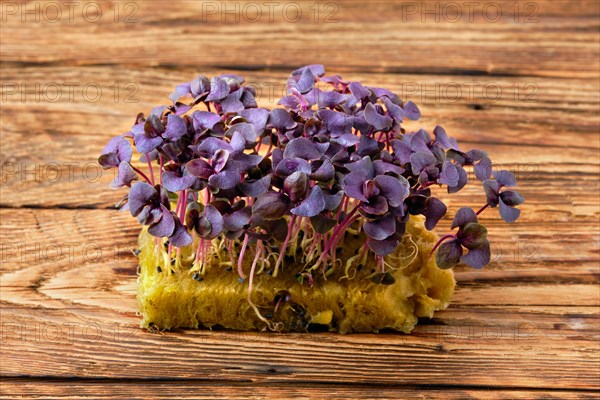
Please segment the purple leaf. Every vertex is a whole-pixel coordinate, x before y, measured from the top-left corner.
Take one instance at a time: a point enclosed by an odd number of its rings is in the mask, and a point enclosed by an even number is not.
[[[358,99],[360,100],[371,97],[371,92],[360,83],[358,82],[351,82],[348,86],[350,92]]]
[[[332,108],[337,106],[346,101],[346,96],[336,91],[327,91],[319,93],[321,94],[318,97],[318,108]]]
[[[333,210],[337,208],[340,204],[342,200],[344,195],[344,191],[343,190],[339,190],[338,192],[334,194],[329,194],[331,193],[324,192],[325,205],[325,209],[328,210]]]
[[[473,149],[466,152],[466,156],[473,162],[476,162],[481,160],[486,157],[487,157],[487,153],[481,150],[477,149]]]
[[[450,141],[444,128],[438,125],[434,128],[433,133],[437,142],[441,144],[443,148],[448,149],[452,148],[453,147],[451,142]]]
[[[244,108],[254,108],[258,107],[258,105],[255,97],[256,93],[254,89],[250,90],[250,87],[246,87],[241,89],[243,91],[242,94],[241,99],[240,99],[242,103]]]
[[[169,170],[165,169],[163,173],[163,179],[162,183],[164,188],[171,192],[177,192],[182,190],[187,189],[194,185],[196,181],[196,177],[192,175],[187,174],[183,174],[179,168],[173,170]]]
[[[378,98],[387,97],[395,101],[397,100],[398,96],[389,90],[384,88],[374,87],[368,86],[370,87],[366,87]]]
[[[135,141],[136,150],[141,153],[148,153],[152,151],[162,144],[163,140],[160,136],[152,137],[154,138],[149,138],[144,135],[135,136],[134,143]]]
[[[385,256],[394,252],[399,244],[399,240],[393,237],[388,239],[382,240],[375,240],[369,239],[367,242],[370,249],[376,254],[380,256]]]
[[[417,120],[421,117],[421,113],[419,109],[412,101],[407,101],[409,102],[406,102],[403,108],[404,114],[405,117],[410,120]]]
[[[131,215],[135,217],[140,213],[144,206],[159,196],[155,188],[151,185],[145,182],[136,182],[131,188],[129,192],[129,198],[128,202]]]
[[[223,216],[225,229],[229,231],[238,231],[244,229],[250,222],[251,216],[252,216],[250,207],[244,207],[244,208]]]
[[[255,167],[263,160],[263,156],[255,154],[238,153],[233,155],[230,159],[231,164],[240,172],[244,173]]]
[[[376,154],[380,152],[380,143],[374,139],[370,137],[365,135],[361,135],[359,140],[357,149],[357,153],[360,157],[371,156]]]
[[[288,159],[284,159],[278,163],[276,168],[275,173],[279,176],[285,177],[297,171],[300,171],[310,175],[311,169],[310,164],[306,160],[299,158],[290,158]]]
[[[365,108],[364,113],[365,120],[371,125],[378,131],[386,131],[390,129],[393,121],[389,116],[382,115],[378,113],[376,107],[372,103],[368,103]]]
[[[333,138],[331,139],[331,143],[336,143],[346,148],[353,146],[359,143],[359,139],[355,134],[351,133],[344,133],[337,137],[338,138]]]
[[[394,234],[396,231],[396,220],[395,216],[391,214],[388,214],[381,219],[366,221],[363,226],[365,232],[371,239],[378,240],[383,240]]]
[[[218,77],[211,78],[211,88],[210,93],[206,99],[206,101],[218,101],[223,99],[229,94],[230,88],[229,84],[224,80]]]
[[[441,244],[436,254],[436,262],[437,266],[441,269],[449,269],[458,264],[460,260],[463,253],[463,250],[460,244],[457,240],[451,240]]]
[[[322,214],[320,214],[310,218],[311,224],[316,233],[325,233],[331,230],[335,225],[337,220],[330,218]]]
[[[286,158],[300,158],[306,160],[315,160],[320,159],[321,155],[314,145],[309,139],[302,137],[293,139],[289,142],[287,144],[284,150],[283,157]]]
[[[231,144],[234,150],[240,151],[247,149],[253,148],[256,143],[257,138],[257,134],[254,126],[250,123],[238,123],[233,125],[225,132],[225,136],[231,138],[232,140]],[[241,147],[240,144],[234,145],[233,140],[237,133],[236,141],[243,139]]]
[[[321,189],[318,185],[314,185],[312,188],[307,198],[294,208],[291,209],[290,212],[295,215],[305,217],[312,217],[317,215],[324,210],[325,206],[325,201],[323,193]]]
[[[311,165],[311,170],[313,171],[310,175],[311,179],[321,182],[327,182],[331,180],[335,177],[335,170],[330,160],[324,157],[323,161],[314,161]]]
[[[483,247],[475,249],[470,250],[467,254],[462,256],[461,259],[462,262],[474,268],[479,269],[483,268],[485,265],[489,264],[491,258],[489,242],[486,241],[486,243]]]
[[[501,216],[503,220],[509,223],[515,222],[517,220],[520,215],[520,209],[515,208],[508,205],[500,198],[499,203],[499,211]]]
[[[209,163],[202,159],[196,159],[189,161],[186,165],[187,170],[193,175],[202,179],[208,179],[213,173],[214,175],[214,170]]]
[[[516,186],[516,180],[514,175],[512,172],[505,170],[501,170],[499,171],[494,173],[494,176],[496,180],[500,185],[509,187],[514,186]]]
[[[425,226],[427,230],[431,230],[435,228],[440,219],[445,215],[447,210],[447,206],[440,200],[434,197],[428,197],[425,204],[426,207],[422,214],[426,217]]]
[[[230,189],[236,186],[241,180],[240,173],[236,171],[225,170],[209,177],[208,182],[210,186],[215,188],[222,189]]]
[[[167,118],[167,126],[163,137],[169,139],[176,140],[180,138],[187,133],[187,127],[185,121],[180,117],[176,115],[169,114]]]
[[[131,166],[129,162],[123,160],[119,165],[118,169],[118,173],[114,180],[111,182],[110,187],[114,190],[118,189],[124,186],[130,186],[132,181],[138,180],[138,176]]]
[[[467,207],[462,207],[456,213],[451,226],[451,229],[455,229],[457,227],[461,227],[469,223],[478,223],[478,218],[475,212],[471,208]]]
[[[298,125],[292,118],[288,112],[282,109],[274,109],[269,113],[268,124],[269,125],[281,131],[289,130],[294,128]]]
[[[297,171],[285,178],[283,185],[283,189],[286,194],[290,197],[291,201],[295,203],[303,199],[308,191],[309,187],[309,179],[306,173]]]
[[[391,163],[380,160],[376,160],[372,162],[376,175],[383,175],[388,173],[392,173],[399,176],[405,171],[404,168]]]
[[[178,218],[175,218],[175,227],[172,234],[169,238],[169,242],[174,246],[179,248],[187,246],[192,244],[193,240],[191,236],[188,232],[186,226],[182,225]]]
[[[195,98],[202,96],[210,92],[210,82],[208,78],[204,75],[200,75],[200,76],[194,79],[190,84],[190,89],[191,95]]]
[[[305,69],[309,69],[313,75],[319,77],[319,76],[323,76],[325,73],[325,69],[323,65],[321,64],[310,64],[297,69],[292,72],[292,76],[295,76],[303,74],[302,73]]]
[[[175,228],[175,224],[173,216],[171,212],[165,206],[161,204],[160,207],[162,216],[159,221],[149,226],[148,232],[152,235],[156,237],[167,237],[171,236]]]
[[[241,98],[243,91],[242,89],[238,89],[237,91],[230,94],[225,97],[221,102],[221,106],[224,113],[237,113],[244,109],[244,104],[241,102]]]
[[[205,224],[208,228],[208,232],[206,232],[205,237],[209,239],[212,239],[218,236],[223,231],[224,225],[224,221],[223,217],[217,208],[211,204],[205,206],[204,212],[204,216]]]
[[[226,150],[220,149],[218,149],[214,154],[211,160],[211,164],[215,172],[220,172],[225,166],[228,160],[229,160],[230,152]]]
[[[467,163],[467,158],[468,158],[466,154],[460,151],[453,149],[449,149],[446,153],[446,157],[449,159],[453,160],[458,164],[462,166],[466,165]]]
[[[317,112],[318,118],[325,124],[332,137],[337,137],[345,133],[351,133],[352,119],[349,118],[343,113],[327,109],[322,109]]]
[[[498,181],[488,179],[483,182],[483,186],[487,199],[488,204],[492,207],[498,206],[499,196],[499,192],[500,186]]]
[[[221,121],[221,119],[219,115],[212,112],[204,111],[195,111],[192,115],[192,120],[194,129],[196,133],[201,133],[207,130],[211,130],[215,125]]]
[[[461,244],[468,249],[473,249],[480,248],[487,243],[487,231],[486,227],[478,223],[473,222],[469,222],[460,228],[457,237]]]
[[[456,186],[452,187],[448,186],[448,193],[455,193],[461,190],[468,182],[468,177],[466,172],[463,167],[459,165],[455,165],[455,167],[458,172],[459,176],[458,183]]]
[[[409,144],[408,144],[403,141],[394,138],[391,142],[394,152],[395,156],[399,159],[402,164],[410,163],[410,158],[413,152]]]
[[[363,184],[368,179],[364,171],[352,171],[344,177],[342,183],[342,187],[347,196],[362,201],[367,202],[368,200],[363,193]]]
[[[229,152],[233,152],[232,146],[224,140],[213,137],[207,137],[199,143],[200,144],[196,147],[196,151],[200,156],[208,158],[212,158],[218,150],[224,150]]]
[[[382,215],[388,212],[389,209],[387,200],[382,196],[378,196],[374,197],[371,197],[367,203],[361,203],[362,208],[367,214],[376,215]]]
[[[110,168],[119,166],[122,161],[131,162],[132,150],[129,141],[122,136],[118,136],[113,138],[112,138],[103,150],[101,155],[98,160],[100,165],[105,168]]]
[[[506,190],[501,193],[500,194],[500,199],[507,205],[511,207],[514,207],[519,205],[523,203],[524,199],[518,192],[509,190]]]
[[[140,212],[137,217],[138,222],[143,225],[150,225],[154,223],[159,221],[162,217],[162,212],[160,207],[154,208],[150,205],[146,205]]]
[[[400,207],[408,196],[410,189],[409,183],[405,178],[401,176],[397,178],[387,175],[379,175],[374,178],[374,181],[379,189],[381,194],[385,197],[389,205],[393,207]]]
[[[310,68],[304,68],[301,73],[296,85],[295,86],[298,91],[303,94],[308,92],[314,87],[315,79],[312,72],[311,72]]]
[[[413,153],[410,157],[410,161],[412,169],[414,175],[419,175],[426,167],[431,165],[435,165],[437,161],[435,157],[431,153],[420,151],[419,152]]]
[[[483,157],[479,162],[474,165],[474,170],[477,180],[484,181],[490,178],[492,173],[492,161],[487,157]]]
[[[348,170],[352,172],[356,171],[360,171],[366,174],[366,179],[372,179],[375,175],[375,171],[370,157],[366,156],[355,162],[345,164],[345,166]]]
[[[398,123],[403,121],[404,113],[403,109],[399,106],[393,103],[388,97],[384,97],[383,100],[384,103],[387,111],[387,113],[394,121],[398,122]]]
[[[269,115],[269,110],[262,108],[254,108],[240,111],[239,114],[241,116],[254,126],[257,135],[261,135],[265,128]]]
[[[281,193],[271,192],[267,192],[255,198],[257,199],[252,206],[252,211],[253,217],[257,219],[274,220],[281,218],[285,215],[289,208],[289,198]]]
[[[246,196],[257,197],[264,193],[268,191],[271,185],[271,176],[267,175],[257,180],[252,181],[246,180],[240,184],[240,189]]]
[[[282,97],[277,104],[291,110],[296,110],[300,108],[302,104],[301,100],[297,97],[295,96],[290,95]]]
[[[438,181],[438,183],[447,185],[450,187],[455,187],[458,185],[460,176],[456,166],[452,162],[446,161],[443,165]]]
[[[178,85],[175,89],[169,96],[173,103],[175,103],[182,97],[186,96],[190,94],[190,86],[191,88],[190,82]]]

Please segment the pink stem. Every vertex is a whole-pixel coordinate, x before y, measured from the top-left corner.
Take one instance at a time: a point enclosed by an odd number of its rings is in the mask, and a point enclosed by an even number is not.
[[[293,215],[290,222],[288,226],[288,230],[285,241],[284,242],[281,249],[280,250],[279,256],[276,263],[273,274],[273,277],[277,277],[279,266],[281,263],[283,259],[285,252],[286,249],[291,237],[292,232],[292,228],[295,222],[297,216]]]
[[[441,244],[445,241],[452,238],[456,238],[457,237],[453,234],[447,234],[443,236],[442,236],[434,246],[431,251],[429,257],[430,258]]]
[[[240,253],[238,257],[238,262],[237,266],[238,270],[238,273],[241,278],[245,280],[246,276],[243,271],[243,260],[249,238],[248,234],[245,234],[245,235]]]
[[[151,183],[154,187],[155,181],[154,174],[152,165],[151,161],[149,157],[145,157],[147,158],[147,162],[149,169],[151,181]]]
[[[132,165],[131,165],[133,170],[136,172],[146,180],[146,182],[152,185],[153,185],[152,181],[140,170],[134,166]]]
[[[184,189],[183,192],[183,198],[182,205],[180,211],[180,215],[179,215],[181,223],[184,223],[185,221],[185,215],[187,206],[188,198],[188,194],[187,189]]]
[[[163,181],[163,177],[164,163],[164,158],[161,154],[159,157],[160,163],[160,182],[162,185]]]
[[[484,206],[479,209],[476,213],[476,215],[480,215],[483,211],[489,207],[489,203],[486,203]]]

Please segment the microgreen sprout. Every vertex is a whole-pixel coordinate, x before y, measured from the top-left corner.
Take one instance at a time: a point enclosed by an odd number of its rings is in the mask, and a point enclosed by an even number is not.
[[[449,194],[459,192],[469,182],[465,166],[472,166],[477,180],[482,182],[486,203],[476,212],[468,207],[459,209],[451,225],[456,232],[442,236],[431,252],[440,268],[450,268],[461,262],[479,269],[491,261],[487,231],[477,216],[486,209],[498,207],[503,220],[513,223],[519,216],[523,196],[509,188],[516,185],[514,174],[503,170],[492,173],[492,162],[486,153],[478,149],[463,151],[440,125],[429,132],[423,129],[407,131],[402,124],[420,119],[420,110],[412,101],[404,102],[390,90],[347,81],[336,75],[326,76],[322,65],[308,65],[293,72],[287,81],[287,93],[273,110],[257,107],[255,88],[244,84],[244,78],[230,73],[211,78],[203,76],[178,86],[169,97],[172,102],[136,117],[131,130],[110,140],[98,160],[102,167],[118,169],[111,189],[128,188],[129,192],[117,207],[130,212],[156,239],[156,253],[165,262],[156,271],[180,264],[180,248],[193,245],[190,276],[201,283],[209,265],[216,265],[219,272],[236,271],[242,285],[248,283],[248,300],[260,319],[274,330],[276,324],[263,317],[251,298],[255,274],[281,275],[289,264],[304,266],[294,273],[297,281],[310,287],[339,270],[343,279],[353,279],[365,265],[375,266],[367,279],[386,286],[395,282],[392,272],[416,259],[416,244],[404,240],[409,215],[423,215],[426,229],[432,230],[447,213],[447,205],[431,191],[444,186]],[[349,234],[364,241],[354,254],[344,254],[343,239]],[[278,294],[274,311],[290,299]],[[132,144],[141,156],[134,164]],[[398,256],[396,251],[400,246],[409,250]]]

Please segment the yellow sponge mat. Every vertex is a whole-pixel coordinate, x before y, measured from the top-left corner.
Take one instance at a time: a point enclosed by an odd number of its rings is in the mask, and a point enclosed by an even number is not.
[[[440,270],[432,259],[428,261],[428,254],[438,237],[425,229],[421,218],[411,217],[403,240],[396,253],[385,258],[396,281],[392,285],[374,284],[369,277],[377,267],[371,257],[359,272],[355,268],[345,278],[344,268],[338,268],[324,279],[320,272],[316,273],[314,287],[299,283],[295,275],[304,268],[289,261],[276,278],[263,272],[255,276],[252,299],[262,314],[277,324],[281,331],[304,331],[317,324],[322,328],[342,333],[357,332],[377,332],[383,328],[410,333],[420,317],[432,317],[434,312],[447,307],[454,291],[455,282],[452,270]],[[142,327],[161,330],[184,328],[220,327],[243,331],[264,330],[266,326],[257,316],[247,300],[248,282],[239,283],[236,268],[230,271],[213,257],[201,282],[193,278],[192,261],[182,261],[167,268],[156,248],[154,239],[144,228],[139,237],[139,249],[140,275],[138,281],[138,304],[143,318]],[[343,242],[344,248],[339,257],[343,264],[365,242],[361,237],[349,234]],[[277,293],[283,289],[290,294],[290,300],[277,306],[274,300]],[[179,260],[191,260],[195,243],[181,251]],[[250,270],[251,256],[244,260],[246,272]]]

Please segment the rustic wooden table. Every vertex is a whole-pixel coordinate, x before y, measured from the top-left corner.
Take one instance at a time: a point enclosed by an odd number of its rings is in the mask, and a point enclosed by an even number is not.
[[[179,1],[17,1],[1,3],[1,232],[1,395],[9,397],[187,397],[468,398],[597,398],[600,387],[599,198],[599,7],[597,1],[422,2],[356,1],[269,3]],[[273,105],[290,70],[307,63],[325,63],[330,73],[390,88],[421,106],[427,129],[439,123],[466,145],[485,148],[497,162],[517,173],[527,202],[517,225],[502,225],[495,211],[483,214],[494,244],[493,263],[483,271],[456,268],[457,290],[451,307],[418,325],[413,334],[265,334],[218,331],[188,331],[154,334],[139,329],[136,308],[136,222],[112,209],[121,194],[105,189],[113,174],[103,173],[94,162],[107,139],[129,129],[136,114],[164,102],[173,87],[202,73],[239,72],[258,87],[261,106]],[[482,196],[475,186],[450,201],[451,208],[482,203]]]

